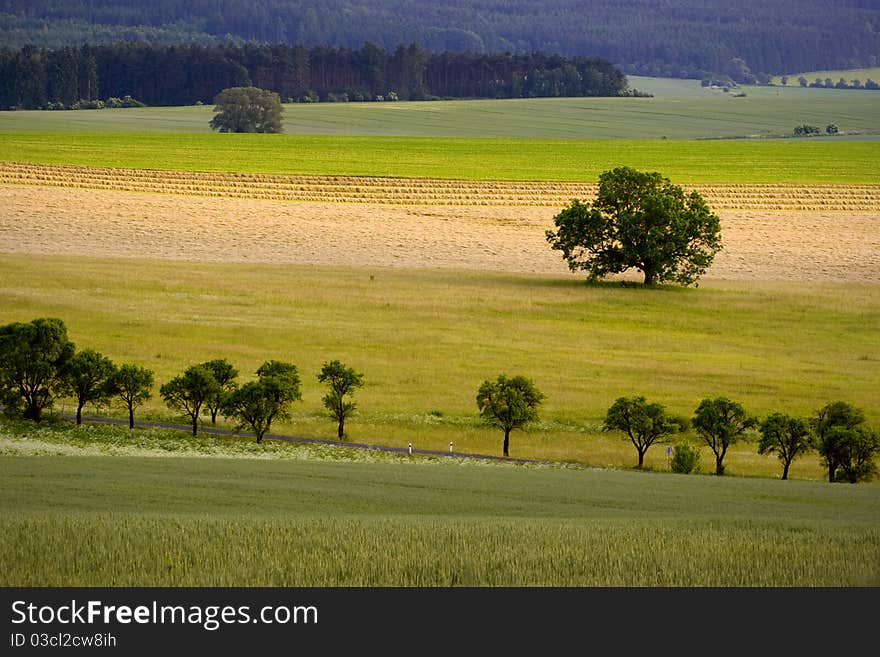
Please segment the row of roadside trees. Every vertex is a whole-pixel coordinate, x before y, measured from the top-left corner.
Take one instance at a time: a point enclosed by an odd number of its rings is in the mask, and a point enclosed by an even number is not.
[[[622,432],[638,451],[638,468],[642,468],[647,449],[691,429],[715,454],[715,474],[724,475],[724,459],[730,447],[755,431],[759,434],[758,453],[776,453],[783,467],[782,479],[787,479],[793,460],[815,449],[828,469],[828,480],[854,483],[870,479],[878,473],[874,459],[880,451],[880,433],[865,426],[864,412],[843,401],[830,402],[807,420],[776,412],[761,421],[746,412],[742,405],[724,397],[702,399],[691,419],[670,415],[663,405],[638,397],[619,397],[606,412],[603,430]],[[119,365],[93,349],[76,350],[60,318],[40,318],[27,323],[0,325],[0,398],[7,412],[38,422],[58,397],[75,399],[77,424],[81,424],[83,408],[88,404],[99,406],[119,402],[128,410],[129,428],[134,428],[134,411],[153,396],[154,372],[133,362]],[[158,391],[168,407],[187,418],[197,436],[200,418],[209,415],[214,425],[219,414],[254,432],[259,444],[274,422],[289,418],[291,405],[301,398],[301,378],[295,364],[276,360],[265,361],[256,371],[256,379],[239,385],[237,369],[222,357],[192,366],[162,385]],[[483,421],[504,431],[503,454],[509,456],[510,433],[538,420],[538,409],[546,396],[527,377],[502,375],[485,381],[477,392],[476,403]],[[321,401],[336,424],[338,439],[345,437],[345,423],[356,408],[351,395],[364,385],[364,375],[336,360],[325,362],[315,378],[328,388]],[[686,442],[680,444],[675,458],[692,454]]]
[[[0,397],[6,413],[39,422],[57,398],[72,398],[76,405],[76,423],[81,424],[83,408],[88,404],[98,407],[120,402],[128,412],[129,428],[134,428],[134,411],[152,397],[155,384],[154,371],[135,363],[115,364],[111,359],[92,349],[77,350],[69,338],[63,321],[55,318],[40,318],[27,323],[12,323],[0,327]],[[292,402],[301,399],[301,381],[296,365],[271,359],[256,369],[256,379],[241,385],[237,382],[238,370],[224,358],[193,365],[161,386],[159,392],[167,406],[189,419],[193,435],[197,434],[201,415],[210,415],[212,424],[222,415],[236,422],[238,427],[252,430],[260,443],[275,421],[288,418]],[[337,425],[339,438],[344,437],[344,422],[356,408],[350,396],[365,383],[362,374],[336,360],[324,364],[316,379],[329,387],[322,401]]]
[[[813,450],[817,451],[828,470],[828,481],[855,483],[873,478],[878,473],[874,460],[880,450],[880,433],[865,426],[864,412],[844,401],[830,402],[806,420],[778,412],[772,413],[762,421],[747,412],[741,404],[725,397],[705,398],[700,402],[691,419],[670,415],[662,404],[647,401],[643,396],[619,397],[608,409],[603,424],[603,430],[623,432],[636,449],[638,456],[637,468],[643,468],[646,451],[655,444],[669,441],[672,436],[693,429],[700,440],[712,450],[715,458],[715,475],[724,475],[724,459],[731,446],[749,437],[754,430],[759,434],[758,453],[763,454],[775,453],[783,466],[781,479],[787,479],[790,468],[795,459]],[[526,377],[501,375],[494,381],[488,380],[478,389],[477,402],[482,418],[504,431],[503,454],[508,455],[510,432],[538,419],[538,408],[546,396]],[[686,441],[676,448],[676,457],[691,457],[694,453]],[[679,471],[692,472],[696,460],[689,458],[689,465]]]

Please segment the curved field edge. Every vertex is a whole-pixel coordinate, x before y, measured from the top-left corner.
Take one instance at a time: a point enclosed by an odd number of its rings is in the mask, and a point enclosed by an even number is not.
[[[152,170],[242,173],[528,181],[595,182],[602,171],[621,166],[660,171],[676,183],[880,183],[880,141],[838,141],[831,139],[758,141],[597,140],[385,137],[163,133],[122,133],[0,132],[0,161]]]
[[[447,586],[451,585],[632,586],[862,586],[880,583],[879,488],[778,481],[726,480],[607,471],[527,470],[506,468],[410,467],[393,464],[172,458],[0,457],[4,495],[0,520],[0,569],[3,586],[52,585]]]

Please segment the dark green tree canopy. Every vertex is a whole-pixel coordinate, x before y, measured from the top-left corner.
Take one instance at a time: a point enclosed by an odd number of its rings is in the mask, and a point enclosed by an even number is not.
[[[222,90],[214,99],[215,113],[210,122],[211,128],[220,132],[245,133],[283,133],[282,118],[283,108],[278,93],[252,87],[233,87]]]
[[[656,172],[646,173],[627,167],[621,167],[600,174],[598,196],[589,204],[575,200],[554,218],[556,230],[547,230],[546,237],[552,248],[561,251],[571,271],[586,271],[591,282],[632,269],[643,272],[645,285],[670,282],[686,285],[695,284],[712,262],[716,253],[721,249],[720,221],[697,192],[687,193]]]
[[[322,400],[331,417],[337,421],[337,435],[339,439],[344,438],[344,425],[346,418],[352,414],[356,407],[355,403],[347,399],[354,391],[364,385],[364,375],[351,368],[347,367],[338,360],[326,362],[317,376],[319,382],[327,384],[329,388],[328,393],[323,396]]]
[[[160,389],[160,394],[170,408],[177,410],[190,418],[193,436],[198,434],[198,419],[205,403],[219,394],[221,389],[211,370],[202,365],[195,365],[190,367],[182,374],[162,385]]]
[[[476,398],[477,405],[481,416],[489,425],[500,428],[504,431],[503,456],[509,456],[509,438],[510,432],[538,419],[537,410],[545,396],[530,379],[520,375],[511,377],[501,374],[495,381],[487,380],[480,386]]]
[[[112,394],[119,398],[125,405],[129,413],[129,428],[134,429],[134,409],[151,398],[154,384],[154,373],[146,367],[133,363],[124,363],[112,374],[108,382],[108,386]]]
[[[44,412],[64,390],[64,368],[75,352],[75,344],[68,339],[66,326],[62,320],[55,318],[37,318],[28,323],[12,323],[0,327],[0,399],[5,406],[7,413],[20,414],[26,419],[40,421]]]
[[[643,395],[636,397],[619,397],[607,411],[603,426],[604,430],[619,430],[625,433],[638,451],[638,468],[643,467],[644,455],[649,447],[664,437],[675,433],[681,430],[680,424],[674,419],[668,416],[663,406],[658,403],[649,403]]]
[[[74,354],[63,369],[63,389],[64,393],[73,397],[77,401],[76,423],[81,425],[82,417],[82,410],[86,403],[98,404],[108,399],[112,394],[109,384],[110,379],[116,371],[116,367],[110,359],[91,349],[85,349]]]
[[[235,380],[238,375],[238,371],[226,358],[220,358],[202,363],[202,366],[209,370],[213,375],[220,387],[218,391],[212,396],[205,400],[205,408],[210,413],[212,424],[216,424],[216,418],[222,404],[223,397],[233,391],[236,386]]]
[[[843,481],[854,483],[872,478],[876,473],[875,456],[880,450],[880,439],[877,432],[865,427],[865,416],[863,410],[843,401],[835,401],[827,404],[817,411],[810,420],[810,424],[814,431],[816,448],[824,464],[827,468],[829,482]]]
[[[290,405],[295,401],[301,399],[300,380],[296,366],[282,361],[272,360],[261,365],[257,371],[258,378],[237,388],[225,397],[223,405],[224,414],[237,420],[239,429],[247,427],[254,431],[257,443],[261,443],[264,436],[270,429],[273,421],[290,418]]]
[[[812,434],[806,421],[780,413],[773,413],[760,424],[760,437],[758,445],[758,454],[776,452],[779,459],[783,465],[782,479],[787,480],[790,466],[794,459],[812,449]]]
[[[729,447],[743,438],[747,430],[757,425],[757,419],[748,415],[742,405],[724,397],[702,399],[695,413],[692,424],[697,434],[712,450],[716,458],[716,475],[724,475],[724,470],[723,460]]]

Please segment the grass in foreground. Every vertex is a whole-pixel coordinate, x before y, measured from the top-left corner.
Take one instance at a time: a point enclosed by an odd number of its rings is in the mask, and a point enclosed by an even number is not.
[[[880,142],[825,139],[798,140],[730,141],[518,139],[223,134],[56,132],[0,132],[0,160],[22,162],[144,169],[316,175],[343,175],[489,180],[530,180],[595,182],[601,172],[619,166],[659,171],[677,183],[880,183],[880,170],[875,165],[880,156]]]
[[[646,289],[608,285],[586,286],[580,279],[457,272],[208,264],[5,255],[0,265],[4,302],[0,309],[0,324],[48,316],[62,317],[77,348],[95,348],[118,362],[136,361],[156,371],[157,388],[190,365],[219,357],[228,358],[248,381],[261,363],[272,358],[296,363],[303,379],[303,401],[295,403],[293,422],[272,427],[272,432],[332,439],[335,426],[325,415],[320,399],[324,391],[315,377],[324,361],[337,359],[365,374],[367,386],[356,395],[360,413],[347,424],[352,441],[446,451],[451,440],[459,452],[499,455],[502,434],[479,424],[474,396],[481,382],[500,373],[528,375],[547,396],[538,425],[512,435],[511,456],[544,460],[570,460],[597,466],[632,467],[636,452],[623,437],[600,432],[602,417],[616,397],[643,394],[677,414],[690,416],[703,396],[729,395],[761,418],[776,410],[805,417],[831,400],[842,399],[864,409],[872,426],[880,420],[876,391],[880,361],[875,337],[880,329],[880,299],[873,285],[799,285],[708,282],[698,289]],[[735,447],[725,461],[731,475],[778,477],[782,469],[774,456],[758,456],[753,442]],[[823,472],[815,455],[794,462],[791,477],[822,480]],[[137,414],[138,419],[173,419],[156,394]],[[648,450],[648,468],[666,469],[662,447]]]
[[[398,464],[174,458],[38,457],[0,457],[0,585],[7,586],[729,586],[875,586],[880,584],[879,487],[664,475],[611,471],[449,466],[408,467]]]

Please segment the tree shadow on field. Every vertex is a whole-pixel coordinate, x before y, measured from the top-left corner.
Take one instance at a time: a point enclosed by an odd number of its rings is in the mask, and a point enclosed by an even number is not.
[[[621,290],[639,290],[660,293],[690,293],[699,288],[692,287],[688,288],[680,285],[670,284],[663,284],[648,286],[637,280],[631,279],[617,279],[611,280],[589,281],[582,277],[571,276],[571,278],[543,277],[537,277],[524,279],[520,277],[501,277],[501,281],[534,288],[577,290],[604,290],[608,291]]]

